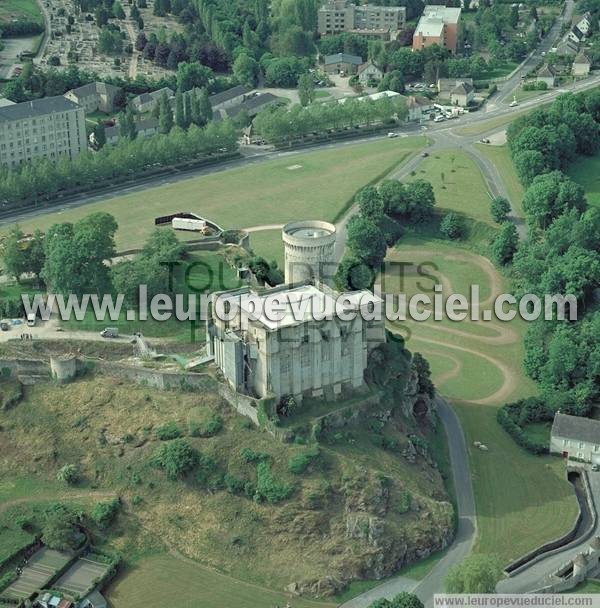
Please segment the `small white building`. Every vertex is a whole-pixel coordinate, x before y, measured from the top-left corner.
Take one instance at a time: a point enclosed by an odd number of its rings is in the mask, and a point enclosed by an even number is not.
[[[551,433],[550,453],[559,454],[566,458],[570,458],[589,463],[600,464],[600,421],[587,418],[568,415],[558,412],[555,417]]]
[[[473,86],[467,82],[462,82],[453,88],[450,94],[450,101],[452,105],[463,107],[469,106],[475,100],[475,90]]]
[[[365,87],[369,85],[374,82],[376,83],[382,80],[383,76],[382,70],[377,67],[372,61],[369,61],[359,66],[357,73],[360,84]]]
[[[433,109],[433,103],[428,97],[416,95],[414,96],[409,96],[407,100],[408,118],[407,116],[408,121],[420,121],[424,119],[428,119]]]
[[[593,21],[591,13],[587,12],[579,18],[575,25],[584,35],[584,36],[588,36],[589,33],[592,28],[592,23]]]
[[[553,68],[547,64],[544,64],[540,69],[536,77],[536,82],[545,82],[548,88],[554,88],[556,84],[556,74]]]
[[[576,77],[584,77],[588,76],[591,68],[591,61],[584,51],[580,51],[575,58],[572,65],[572,75]]]

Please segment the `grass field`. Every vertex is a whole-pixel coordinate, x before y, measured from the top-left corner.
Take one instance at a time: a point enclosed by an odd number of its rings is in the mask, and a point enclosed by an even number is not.
[[[522,371],[524,321],[514,321],[510,323],[464,321],[460,323],[428,321],[424,322],[407,321],[401,324],[403,334],[408,335],[407,346],[413,351],[422,352],[431,363],[433,379],[441,393],[450,399],[459,414],[470,446],[477,440],[489,445],[489,453],[470,448],[478,517],[478,536],[476,552],[496,553],[505,564],[538,545],[568,530],[576,517],[576,500],[569,485],[563,476],[562,461],[531,456],[516,445],[497,423],[495,418],[498,407],[509,401],[535,394],[536,385]],[[481,285],[483,311],[486,307],[485,300],[508,289],[504,280],[486,259],[447,242],[419,237],[404,238],[388,259],[412,262],[413,267],[434,260],[436,270],[427,272],[441,279],[444,294],[463,293],[468,282]],[[404,279],[404,290],[408,297],[424,288],[423,279],[409,269]]]
[[[519,110],[518,107],[515,111],[506,115],[500,116],[486,120],[479,121],[473,124],[456,129],[456,132],[461,135],[478,135],[507,125],[530,110]]]
[[[33,21],[42,22],[42,16],[36,0],[3,0],[0,3],[0,24],[3,22],[8,22],[14,19],[32,20]]]
[[[582,186],[585,190],[589,203],[596,206],[600,206],[600,155],[590,157],[581,157],[568,168],[567,173],[571,178]]]
[[[524,212],[522,206],[522,201],[524,193],[524,189],[519,180],[513,165],[507,145],[499,146],[495,146],[484,144],[476,144],[477,150],[484,156],[491,160],[502,177],[507,189],[512,204],[519,217],[524,218]]]
[[[143,560],[129,571],[125,577],[121,577],[109,588],[109,595],[113,608],[140,608],[146,605],[149,596],[155,605],[171,605],[180,608],[221,608],[228,606],[239,608],[268,608],[285,605],[290,600],[290,596],[247,583],[236,581],[205,568],[189,560],[178,559],[169,555],[162,555]],[[333,608],[336,604],[292,598],[293,608]]]
[[[282,239],[281,230],[266,230],[257,232],[253,232],[250,236],[250,247],[256,254],[261,256],[270,262],[275,260],[278,264],[279,268],[283,269],[284,263],[284,251]]]
[[[196,212],[215,221],[226,229],[243,228],[264,224],[283,223],[296,219],[318,219],[333,221],[345,208],[357,190],[371,181],[383,176],[426,143],[423,137],[411,137],[348,145],[330,150],[288,154],[283,158],[187,180],[171,185],[165,185],[134,194],[113,198],[66,211],[50,213],[22,223],[22,228],[28,232],[36,228],[47,229],[52,223],[74,221],[98,210],[112,213],[120,226],[116,236],[117,249],[129,249],[141,246],[154,227],[154,217],[180,211]]]

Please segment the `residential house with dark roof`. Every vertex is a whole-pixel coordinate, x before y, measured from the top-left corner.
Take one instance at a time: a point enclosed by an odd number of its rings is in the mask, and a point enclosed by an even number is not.
[[[537,74],[536,78],[536,82],[545,82],[548,88],[553,88],[556,84],[556,73],[552,67],[548,64],[544,64],[540,69]]]
[[[575,459],[589,463],[600,464],[600,421],[584,417],[580,417],[563,414],[559,412],[555,416],[551,432],[550,452],[555,454],[559,454],[566,458]]]
[[[583,77],[588,76],[591,68],[592,63],[590,59],[583,50],[577,55],[573,61],[572,68],[571,72],[573,76],[578,77]]]
[[[166,93],[168,98],[171,99],[175,96],[173,90],[167,87],[165,87],[156,91],[144,93],[132,99],[129,103],[134,110],[139,113],[144,113],[152,111],[159,102],[163,94]]]
[[[379,68],[370,60],[368,62],[364,63],[358,67],[357,73],[359,81],[363,86],[368,86],[372,83],[381,81],[383,77],[383,71]]]
[[[420,121],[429,118],[429,116],[433,110],[433,103],[428,97],[415,95],[416,96],[409,96],[406,103],[408,112],[407,121]]]
[[[439,78],[437,82],[437,88],[440,99],[450,99],[451,92],[459,85],[462,83],[465,83],[473,86],[473,78]]]
[[[76,103],[84,108],[86,114],[98,111],[106,113],[112,113],[116,108],[116,102],[122,93],[122,89],[116,86],[102,82],[93,82],[71,90],[64,94],[66,98]]]
[[[213,111],[214,112],[218,110],[231,108],[242,103],[251,92],[251,90],[245,86],[239,85],[212,95],[209,98]]]
[[[456,105],[462,107],[466,107],[474,101],[475,97],[475,90],[473,85],[467,82],[460,82],[450,91],[450,101],[452,105]]]
[[[326,73],[331,75],[334,74],[355,74],[357,71],[359,66],[363,64],[362,57],[345,53],[337,53],[337,54],[325,56],[324,61],[324,68]]]
[[[148,137],[157,134],[159,131],[159,121],[153,117],[136,122],[136,130],[138,138]],[[105,128],[106,143],[113,145],[118,143],[121,138],[119,125]]]
[[[87,149],[84,109],[72,101],[62,96],[54,96],[0,107],[0,165],[14,167],[37,158],[44,158],[55,160],[66,157],[72,159],[79,155]]]

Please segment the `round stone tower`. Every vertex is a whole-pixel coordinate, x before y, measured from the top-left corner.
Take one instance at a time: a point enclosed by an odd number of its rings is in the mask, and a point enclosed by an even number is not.
[[[77,358],[74,356],[65,356],[63,357],[51,357],[50,361],[51,369],[51,373],[56,382],[63,384],[71,381],[77,376]]]
[[[335,273],[334,249],[336,238],[336,230],[334,225],[321,221],[299,221],[286,224],[282,231],[285,253],[285,283],[297,283],[318,280],[329,283]]]

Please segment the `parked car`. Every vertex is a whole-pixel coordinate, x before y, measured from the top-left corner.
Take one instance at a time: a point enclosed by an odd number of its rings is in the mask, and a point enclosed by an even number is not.
[[[119,333],[118,328],[112,327],[107,327],[100,332],[100,336],[104,338],[117,338],[119,337]]]
[[[439,115],[434,118],[434,122],[441,122],[445,120],[445,117],[441,115]]]
[[[425,158],[429,156],[429,153],[427,152],[422,152],[421,155],[422,158]]]
[[[1,321],[0,322],[0,330],[3,331],[8,331],[10,328],[10,324],[8,321],[4,320],[3,320]]]
[[[36,315],[33,313],[29,313],[27,316],[27,325],[31,327],[35,326],[36,324]]]
[[[390,138],[395,138],[399,137],[399,134],[394,132],[388,132],[387,137]]]
[[[518,106],[518,102],[515,100],[513,100],[509,105],[509,107],[514,107]]]

